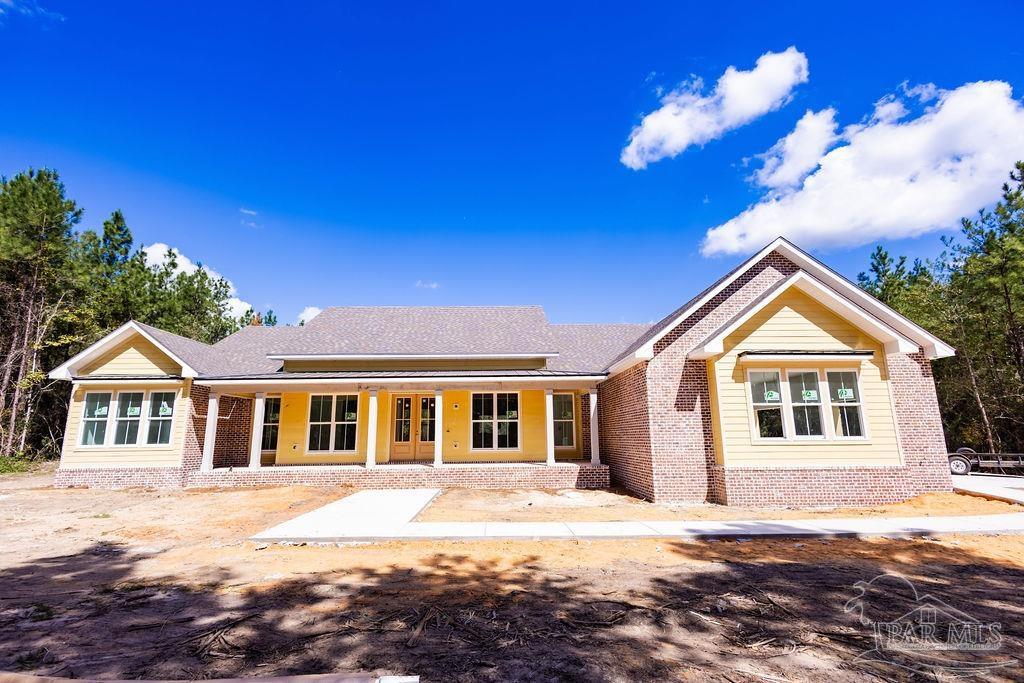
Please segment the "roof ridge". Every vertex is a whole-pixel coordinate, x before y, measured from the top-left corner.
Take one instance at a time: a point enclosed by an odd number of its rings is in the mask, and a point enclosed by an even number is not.
[[[340,309],[360,309],[364,310],[377,309],[474,309],[478,310],[485,309],[492,309],[533,308],[543,310],[543,306],[538,304],[514,304],[512,305],[345,305],[329,306],[323,309],[323,312]]]
[[[156,332],[160,334],[169,335],[178,339],[192,343],[199,344],[211,348],[215,345],[209,343],[179,334],[133,319],[129,320],[150,332]]]

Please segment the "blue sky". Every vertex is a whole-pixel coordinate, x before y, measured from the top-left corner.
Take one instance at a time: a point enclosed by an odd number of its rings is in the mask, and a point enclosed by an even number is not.
[[[542,304],[553,322],[646,321],[660,318],[744,257],[778,226],[847,275],[855,277],[878,240],[900,253],[927,257],[939,251],[939,235],[965,207],[991,201],[1014,156],[1024,157],[1020,123],[1024,70],[1016,3],[934,3],[915,9],[896,3],[750,5],[745,9],[727,3],[603,4],[508,3],[166,3],[0,0],[0,33],[5,73],[0,98],[0,173],[8,175],[29,166],[55,167],[86,212],[83,227],[96,227],[115,208],[123,209],[139,243],[166,243],[231,279],[240,298],[291,323],[305,306],[396,304]],[[715,84],[729,70],[754,72],[735,101]],[[646,168],[630,168],[621,157],[633,133],[647,146]],[[672,145],[644,117],[667,107]],[[778,146],[808,111],[817,129]],[[766,181],[765,164],[795,169],[788,183]],[[728,226],[714,248],[704,242],[710,228]],[[769,75],[765,53],[777,55],[783,74]],[[875,188],[878,165],[899,169]]]

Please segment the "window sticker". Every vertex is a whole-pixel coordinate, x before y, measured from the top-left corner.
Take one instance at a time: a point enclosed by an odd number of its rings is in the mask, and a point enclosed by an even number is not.
[[[801,397],[803,401],[808,402],[814,402],[818,400],[818,394],[817,390],[805,389],[801,391]]]
[[[129,406],[127,409],[127,417],[139,417],[141,413],[141,406]]]
[[[778,391],[770,390],[764,390],[764,398],[765,402],[776,402],[780,401],[780,394]]]
[[[848,400],[854,399],[854,393],[853,389],[849,388],[839,388],[837,391],[837,395],[839,399]]]
[[[158,413],[160,417],[164,417],[172,415],[172,408],[165,403],[162,403],[159,407]]]
[[[105,417],[108,412],[108,406],[97,406],[94,412],[95,416],[100,417]]]

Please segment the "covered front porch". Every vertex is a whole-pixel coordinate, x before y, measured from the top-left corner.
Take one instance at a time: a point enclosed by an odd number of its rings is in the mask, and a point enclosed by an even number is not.
[[[334,472],[329,478],[360,471],[361,486],[393,477],[366,477],[366,472],[405,472],[403,476],[446,486],[425,472],[444,469],[449,485],[492,483],[496,476],[521,485],[576,485],[563,474],[536,475],[538,469],[588,466],[587,482],[593,483],[594,473],[607,485],[607,468],[601,465],[597,384],[602,377],[561,376],[536,372],[513,378],[404,376],[344,381],[337,377],[293,377],[286,381],[270,379],[216,380],[199,384],[209,392],[205,413],[219,418],[206,421],[197,476],[204,479],[227,472],[268,473],[257,478],[272,483],[294,471],[299,478]]]

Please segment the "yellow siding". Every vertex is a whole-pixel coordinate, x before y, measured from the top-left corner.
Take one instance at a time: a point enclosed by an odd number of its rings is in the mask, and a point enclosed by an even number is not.
[[[520,392],[520,450],[472,450],[470,437],[471,391],[451,390],[443,393],[443,434],[441,435],[444,461],[448,463],[502,461],[544,461],[546,457],[545,395],[543,390],[525,390]],[[307,451],[308,435],[309,393],[282,393],[281,398],[281,416],[276,464],[323,464],[364,463],[368,430],[368,392],[361,392],[359,396],[357,447],[356,453],[334,454]],[[392,427],[391,400],[389,393],[381,390],[378,394],[377,463],[389,462]],[[556,450],[558,457],[571,458],[579,455],[581,447],[580,412],[580,395],[575,393],[576,422],[576,448]]]
[[[122,467],[180,467],[182,446],[187,418],[189,389],[188,380],[171,385],[165,384],[99,385],[79,386],[72,393],[61,461],[61,468]],[[170,444],[158,446],[79,446],[81,422],[84,410],[84,399],[86,392],[108,391],[114,394],[118,391],[176,391]],[[114,425],[112,420],[108,425],[108,445]]]
[[[722,436],[716,440],[719,459],[729,466],[765,466],[876,465],[897,464],[901,462],[882,344],[798,290],[791,289],[767,306],[726,339],[724,355],[710,364],[712,384],[718,388],[712,414]],[[868,437],[864,440],[788,440],[780,442],[753,439],[746,370],[752,368],[859,369],[863,408]],[[758,350],[874,350],[873,359],[820,362],[776,362],[738,363],[738,353]]]
[[[181,375],[181,366],[175,363],[147,339],[137,334],[105,353],[83,369],[81,374],[86,376],[93,375],[140,375],[144,376],[163,375]]]
[[[366,460],[369,413],[369,392],[360,392],[358,396],[356,449],[354,453],[308,452],[308,422],[311,393],[281,393],[281,410],[276,464],[363,464]],[[385,445],[387,437],[386,427],[389,401],[387,392],[381,390],[378,394],[378,429],[377,462],[387,462]]]

